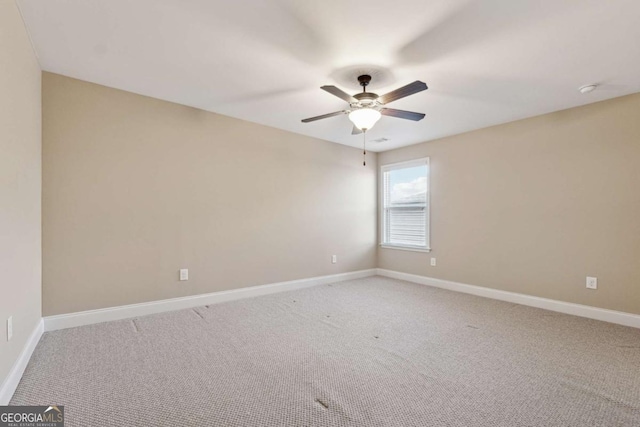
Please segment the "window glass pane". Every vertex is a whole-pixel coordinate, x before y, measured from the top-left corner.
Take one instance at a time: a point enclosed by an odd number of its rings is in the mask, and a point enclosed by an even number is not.
[[[407,204],[426,204],[427,182],[427,165],[421,165],[402,169],[398,169],[387,172],[389,174],[390,200],[388,201],[390,205]]]

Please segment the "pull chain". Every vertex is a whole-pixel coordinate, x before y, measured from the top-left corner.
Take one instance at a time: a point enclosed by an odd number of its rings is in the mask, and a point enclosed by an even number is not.
[[[366,166],[366,129],[363,129],[363,166]]]

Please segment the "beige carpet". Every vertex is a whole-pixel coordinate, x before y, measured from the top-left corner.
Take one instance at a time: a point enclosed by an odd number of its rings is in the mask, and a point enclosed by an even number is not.
[[[15,405],[38,404],[64,404],[68,426],[469,426],[477,427],[518,426],[640,426],[640,330],[378,277],[374,277],[194,309],[47,333],[42,338],[11,403]]]

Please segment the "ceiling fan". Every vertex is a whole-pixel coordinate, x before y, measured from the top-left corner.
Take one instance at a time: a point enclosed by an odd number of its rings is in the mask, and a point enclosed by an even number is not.
[[[416,121],[423,119],[426,114],[408,111],[386,108],[385,105],[389,103],[405,97],[422,91],[428,89],[427,85],[421,81],[416,81],[386,94],[381,96],[371,92],[367,92],[366,88],[371,81],[371,75],[362,75],[358,77],[359,84],[363,87],[363,92],[352,96],[345,92],[335,86],[329,85],[320,87],[331,94],[340,98],[349,103],[349,108],[344,110],[305,119],[301,122],[307,123],[344,114],[348,114],[349,118],[354,125],[352,134],[359,134],[372,128],[382,115]]]

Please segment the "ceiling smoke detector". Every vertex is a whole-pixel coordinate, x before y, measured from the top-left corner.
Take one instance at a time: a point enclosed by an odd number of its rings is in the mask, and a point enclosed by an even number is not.
[[[582,94],[586,94],[591,92],[595,90],[596,89],[598,85],[596,84],[588,84],[590,85],[585,85],[580,87],[579,90]]]

